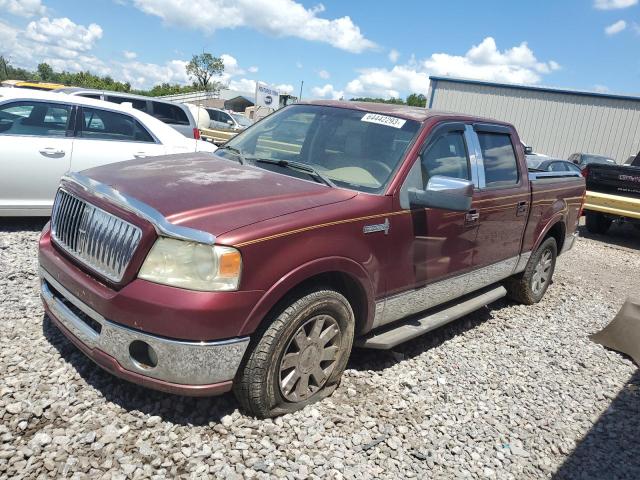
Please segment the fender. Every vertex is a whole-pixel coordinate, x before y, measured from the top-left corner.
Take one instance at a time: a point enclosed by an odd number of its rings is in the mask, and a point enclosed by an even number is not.
[[[374,295],[372,283],[367,272],[362,265],[351,259],[343,257],[327,257],[313,260],[296,268],[283,277],[270,288],[261,298],[251,312],[239,332],[238,336],[248,335],[254,332],[267,314],[289,291],[306,280],[316,275],[331,272],[338,272],[346,274],[356,281],[362,289],[366,297],[364,316],[366,325],[370,325],[373,320],[373,312],[375,312]]]
[[[539,235],[537,237],[534,243],[532,249],[532,253],[536,250],[542,242],[542,241],[550,230],[558,223],[563,223],[565,228],[565,234],[566,232],[566,219],[565,215],[566,211],[566,205],[563,199],[563,208],[554,212]]]

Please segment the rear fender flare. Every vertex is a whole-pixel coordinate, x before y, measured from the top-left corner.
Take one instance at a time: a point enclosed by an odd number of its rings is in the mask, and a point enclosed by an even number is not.
[[[262,321],[278,302],[284,298],[294,288],[310,278],[324,273],[335,272],[346,274],[358,283],[366,297],[363,314],[363,326],[371,325],[375,308],[373,285],[367,272],[362,265],[353,260],[343,257],[328,257],[311,261],[296,268],[284,276],[269,289],[265,293],[253,309],[239,331],[238,336],[248,335],[254,332]]]
[[[566,210],[566,205],[565,209],[554,213],[547,223],[545,227],[538,236],[531,251],[535,252],[543,241],[549,232],[556,224],[560,223],[565,224],[566,222],[566,218],[565,214]],[[566,225],[564,225],[565,236],[566,234]]]

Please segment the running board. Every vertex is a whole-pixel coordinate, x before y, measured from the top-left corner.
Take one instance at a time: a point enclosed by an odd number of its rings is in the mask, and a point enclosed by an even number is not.
[[[381,332],[374,331],[363,337],[356,339],[355,343],[357,347],[383,350],[392,348],[402,343],[417,337],[479,309],[501,298],[506,296],[507,292],[503,286],[494,286],[489,289],[474,293],[469,296],[463,297],[463,301],[439,309],[432,309],[423,317],[415,316]]]

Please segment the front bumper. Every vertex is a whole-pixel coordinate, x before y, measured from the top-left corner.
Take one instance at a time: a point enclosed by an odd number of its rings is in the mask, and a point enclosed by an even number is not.
[[[249,337],[210,342],[199,341],[195,342],[169,339],[145,333],[111,322],[69,292],[45,270],[40,268],[41,294],[48,314],[65,335],[96,363],[108,371],[122,378],[145,386],[172,393],[200,396],[218,394],[229,390],[249,342]],[[152,348],[154,362],[139,362],[132,345],[146,345]]]

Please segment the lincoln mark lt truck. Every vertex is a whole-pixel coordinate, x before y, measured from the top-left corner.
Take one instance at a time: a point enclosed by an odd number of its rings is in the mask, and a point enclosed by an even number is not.
[[[573,246],[585,192],[584,178],[574,173],[529,173],[519,137],[511,125],[496,121],[403,106],[324,101],[297,104],[281,109],[238,135],[213,154],[193,154],[142,159],[67,174],[60,184],[51,219],[39,241],[41,292],[48,318],[88,357],[115,376],[155,389],[185,395],[213,395],[232,390],[245,410],[261,418],[293,411],[329,395],[337,386],[353,346],[386,350],[508,295],[525,305],[540,301],[551,282],[557,256]]]

